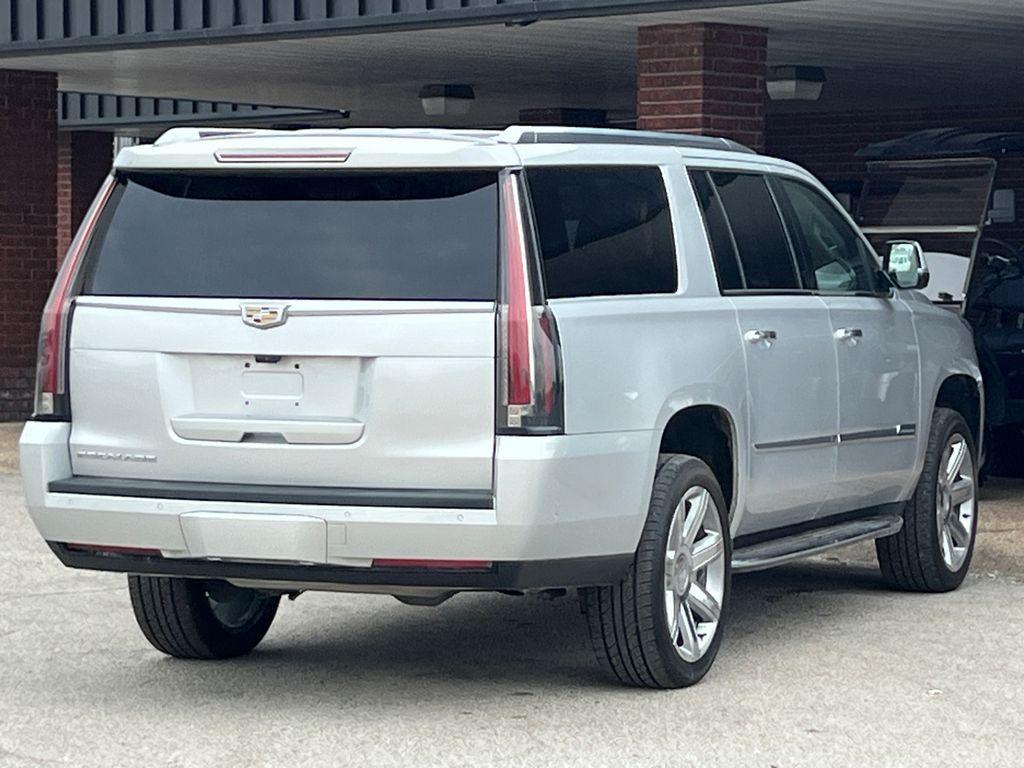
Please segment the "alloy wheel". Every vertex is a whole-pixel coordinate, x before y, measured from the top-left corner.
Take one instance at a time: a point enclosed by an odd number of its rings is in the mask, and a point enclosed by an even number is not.
[[[676,508],[669,528],[664,561],[664,596],[666,617],[673,646],[681,658],[692,664],[703,657],[712,643],[720,621],[726,579],[725,541],[717,505],[708,490],[695,485],[685,492]]]
[[[973,461],[968,443],[961,434],[955,433],[950,438],[943,453],[938,473],[936,495],[936,515],[941,553],[944,564],[952,573],[961,569],[968,555],[973,534],[976,500],[976,481]]]

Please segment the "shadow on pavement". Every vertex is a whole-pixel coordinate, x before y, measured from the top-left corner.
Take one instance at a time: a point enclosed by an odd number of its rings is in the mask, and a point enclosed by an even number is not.
[[[406,706],[411,685],[420,704],[442,703],[461,690],[475,700],[514,695],[529,696],[539,689],[568,685],[586,689],[619,687],[604,678],[592,657],[585,625],[574,594],[553,601],[497,595],[460,595],[437,609],[406,607],[388,597],[302,596],[295,605],[283,604],[281,617],[262,646],[252,656],[224,662],[182,662],[147,653],[142,664],[121,666],[123,676],[137,677],[143,666],[147,678],[160,678],[152,690],[153,702],[169,703],[164,696],[169,686],[186,696],[268,698],[280,703],[321,696],[366,699]],[[816,631],[825,615],[833,624],[861,620],[863,611],[852,604],[888,595],[876,571],[865,567],[810,563],[735,578],[731,621],[718,665],[724,666],[747,651]],[[108,674],[104,684],[116,688],[130,683]]]

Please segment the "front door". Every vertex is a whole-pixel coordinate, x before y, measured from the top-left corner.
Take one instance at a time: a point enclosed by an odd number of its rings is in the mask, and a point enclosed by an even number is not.
[[[836,205],[815,188],[800,180],[777,177],[772,183],[800,259],[804,284],[817,292],[828,311],[832,341],[837,355],[839,394],[838,452],[835,482],[824,515],[895,501],[912,476],[916,458],[920,387],[918,352],[911,312],[879,274],[879,265],[867,243]]]

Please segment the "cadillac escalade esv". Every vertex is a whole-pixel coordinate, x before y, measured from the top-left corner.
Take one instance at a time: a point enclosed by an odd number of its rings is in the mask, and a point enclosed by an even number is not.
[[[170,131],[152,146],[123,149],[56,277],[42,323],[36,408],[20,442],[28,512],[58,558],[70,567],[125,572],[138,625],[156,648],[175,657],[212,660],[247,653],[266,635],[281,596],[312,590],[374,592],[429,606],[467,589],[512,592],[577,589],[599,661],[625,684],[664,688],[694,684],[709,670],[724,636],[732,573],[758,570],[853,541],[874,538],[883,575],[900,589],[936,592],[957,588],[969,567],[977,521],[976,478],[982,429],[981,379],[968,327],[917,292],[929,276],[916,242],[894,242],[881,258],[821,185],[804,170],[717,138],[595,129],[512,127],[499,132],[435,130]]]

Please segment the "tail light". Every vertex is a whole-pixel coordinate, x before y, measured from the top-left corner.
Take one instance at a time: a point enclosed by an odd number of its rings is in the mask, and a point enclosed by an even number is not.
[[[544,302],[542,277],[539,269],[532,217],[519,173],[504,173],[501,182],[502,212],[501,303],[499,309],[499,375],[498,434],[561,434],[564,430],[561,351],[555,318]]]
[[[104,184],[85,217],[67,253],[43,310],[38,349],[35,403],[34,409],[36,418],[59,420],[67,419],[70,415],[66,370],[68,326],[72,299],[83,257],[90,241],[100,215],[114,188],[114,178],[109,178]]]

